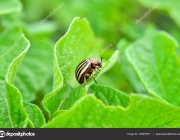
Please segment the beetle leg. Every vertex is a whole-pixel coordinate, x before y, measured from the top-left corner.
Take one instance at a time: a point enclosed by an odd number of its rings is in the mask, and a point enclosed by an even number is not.
[[[84,76],[84,85],[86,85],[86,79],[87,81],[86,77],[87,78],[91,75],[88,73],[87,72]]]
[[[96,84],[97,84],[97,82],[94,76],[94,74],[92,74],[92,78],[93,78]]]
[[[96,67],[95,71],[98,72],[101,70],[97,68]]]
[[[86,75],[84,75],[84,87],[86,84]]]

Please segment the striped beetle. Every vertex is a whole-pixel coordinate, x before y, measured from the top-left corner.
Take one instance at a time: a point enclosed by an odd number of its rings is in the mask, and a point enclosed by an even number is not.
[[[94,70],[98,70],[101,71],[97,68],[101,68],[102,66],[102,58],[101,56],[101,61],[97,60],[99,59],[93,58],[89,58],[85,60],[82,61],[76,68],[75,73],[77,81],[81,84],[84,83],[84,85],[86,85],[86,81],[91,75],[92,73],[92,77],[96,83],[97,83],[95,79],[94,74],[93,75]]]

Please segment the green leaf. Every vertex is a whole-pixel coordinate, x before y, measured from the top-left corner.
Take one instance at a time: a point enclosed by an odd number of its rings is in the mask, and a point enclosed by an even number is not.
[[[22,61],[22,62],[17,72],[17,74],[15,78],[15,82],[14,83],[16,87],[18,87],[21,92],[23,96],[23,99],[27,101],[32,101],[36,98],[36,94],[46,83],[52,75],[53,70],[52,66],[53,68],[53,47],[52,42],[50,42],[47,38],[43,39],[38,38],[33,36],[30,36],[28,37],[31,43],[31,47]]]
[[[63,112],[67,112],[67,110],[57,110],[55,113],[54,111],[53,118],[60,114],[65,113]]]
[[[13,85],[13,81],[19,64],[22,59],[27,51],[29,47],[29,42],[19,30],[18,28],[13,28],[3,32],[0,37],[0,45],[1,43],[0,52],[0,64],[4,66],[0,69],[0,86],[1,84],[0,93],[0,110],[2,110],[0,114],[0,127],[25,127],[27,123],[28,117],[26,112],[23,107],[21,94],[18,89],[14,86]]]
[[[31,126],[32,127],[38,128],[45,124],[45,119],[43,115],[41,110],[40,110],[38,106],[35,105],[27,102],[24,102],[24,107],[27,113],[28,113],[29,119]]]
[[[49,118],[51,118],[54,112],[58,110],[61,102],[62,102],[65,97],[66,94],[69,94],[70,90],[71,92],[71,87],[67,85],[65,86],[64,86],[60,89],[59,90],[55,90],[45,95],[43,99],[42,104],[44,108],[48,113],[49,114]]]
[[[45,109],[49,114],[50,119],[54,112],[55,112],[60,109],[64,109],[62,110],[68,109],[80,98],[85,95],[87,91],[85,87],[84,86],[80,86],[76,88],[72,89],[72,87],[68,85],[66,85],[62,87],[59,91],[57,90],[47,94],[46,96],[45,94],[44,100],[43,98],[42,104]]]
[[[64,109],[62,110],[68,109],[80,98],[85,95],[89,86],[94,83],[93,79],[91,78],[92,79],[88,79],[87,84],[86,86],[82,85],[76,88],[68,88],[69,86],[67,85],[63,86],[60,90],[56,90],[46,95],[45,96],[42,103],[44,108],[48,112],[50,117],[51,117],[53,113],[59,109]],[[96,73],[95,75],[96,79],[103,73],[112,67],[112,65],[116,62],[118,55],[118,51],[116,51],[108,61],[104,62],[103,66],[100,72]]]
[[[180,104],[180,92],[179,88],[180,84],[179,77],[180,73],[179,68],[180,70],[180,62],[176,53],[175,49],[176,49],[178,45],[176,41],[168,34],[164,32],[157,32],[151,36],[147,36],[140,39],[129,46],[126,52],[129,60],[132,64],[136,70],[142,82],[146,88],[149,94],[159,97],[174,105],[179,106]]]
[[[0,15],[5,14],[11,13],[19,11],[21,11],[22,7],[22,5],[20,1],[18,0],[0,0]]]
[[[123,107],[127,107],[129,103],[129,98],[128,94],[122,92],[107,86],[104,86],[96,85],[95,84],[91,86],[88,92],[91,94],[93,94],[106,105],[109,106],[115,106],[119,105]]]
[[[75,71],[76,67],[82,60],[87,58],[90,57],[99,57],[98,55],[100,51],[101,43],[99,40],[96,40],[94,35],[86,19],[75,18],[72,22],[67,32],[56,44],[54,50],[55,48],[54,55],[54,74],[53,87],[53,91],[45,96],[42,103],[44,108],[49,114],[51,117],[53,113],[58,110],[61,103],[64,99],[65,97],[65,93],[67,86],[67,84],[70,84],[73,88],[78,86],[79,84],[76,80],[75,75]],[[62,107],[63,108],[67,108],[85,93],[85,89],[82,90],[84,91],[77,94],[73,94],[74,92],[77,93],[75,88],[71,93],[69,98],[64,103]],[[71,104],[66,102],[70,100]],[[64,86],[63,88],[61,87]]]
[[[63,110],[68,109],[79,99],[84,96],[87,92],[87,90],[84,86],[83,84],[82,86],[80,86],[76,88],[72,89],[69,95],[65,95],[68,96],[64,98],[63,102],[61,102],[61,106],[60,104],[59,109]]]
[[[91,95],[87,95],[82,98],[68,111],[58,115],[45,125],[42,127],[49,128],[58,128],[56,127],[63,128],[105,128],[110,127],[115,128],[119,127],[120,128],[151,128],[174,127],[172,128],[180,127],[180,108],[175,107],[168,104],[152,98],[145,96],[138,95],[132,94],[130,97],[130,103],[127,108],[123,108],[119,106],[114,107],[114,106],[108,107],[103,104],[100,100]],[[141,101],[138,105],[137,101]]]
[[[66,34],[56,43],[55,48],[55,68],[54,73],[61,73],[63,76],[63,80],[65,84],[68,83],[73,87],[76,87],[80,84],[76,81],[75,76],[75,70],[78,64],[83,60],[90,57],[95,57],[100,58],[99,55],[100,50],[101,46],[101,42],[95,39],[95,37],[86,19],[75,18],[72,22]],[[58,87],[63,84],[62,83],[62,77],[61,79],[54,77],[54,88]]]
[[[137,73],[132,65],[129,61],[126,55],[125,54],[126,51],[128,47],[128,43],[125,39],[121,39],[123,40],[120,40],[117,46],[118,49],[120,53],[119,56],[119,63],[121,67],[124,74],[128,80],[131,84],[131,85],[136,92],[139,93],[145,93],[146,90],[145,89],[142,83],[141,82],[139,77]]]

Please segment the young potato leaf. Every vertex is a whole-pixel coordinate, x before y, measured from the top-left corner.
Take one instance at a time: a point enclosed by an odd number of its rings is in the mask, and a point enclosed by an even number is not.
[[[40,127],[45,124],[45,119],[41,111],[37,106],[30,103],[24,102],[24,104],[23,105],[22,97],[20,92],[13,84],[14,78],[19,64],[29,48],[30,44],[29,42],[19,30],[20,29],[16,28],[15,29],[11,29],[7,31],[1,36],[2,48],[1,47],[3,54],[1,55],[2,63],[4,60],[4,65],[8,65],[7,61],[8,62],[12,62],[9,67],[7,71],[6,80],[6,97],[7,103],[4,103],[3,107],[6,108],[4,111],[9,119],[10,125],[4,127],[17,127],[22,128],[27,126],[27,122],[29,121],[32,127]],[[8,41],[4,38],[11,38],[12,36],[15,37],[13,41],[5,42]],[[7,51],[3,51],[3,46],[6,50]],[[5,115],[0,119],[4,119]],[[14,45],[9,46],[11,45],[10,44],[14,43]],[[8,121],[4,122],[8,124]],[[5,126],[0,126],[3,127]]]
[[[120,40],[117,46],[118,49],[120,53],[119,54],[119,64],[120,64],[124,74],[128,80],[131,84],[134,90],[138,93],[145,93],[146,90],[145,89],[142,83],[141,82],[139,77],[137,73],[132,65],[129,61],[126,55],[125,54],[126,50],[128,47],[128,43],[125,39],[121,39],[123,40]]]
[[[58,110],[61,103],[65,97],[65,95],[68,95],[72,88],[70,86],[66,85],[64,86],[60,89],[59,90],[55,90],[45,95],[43,99],[42,104],[44,108],[48,113],[49,114],[49,118],[51,118],[54,112]]]
[[[123,107],[127,107],[129,103],[129,95],[127,94],[112,88],[107,86],[104,86],[96,85],[95,84],[91,86],[88,92],[91,94],[93,94],[106,105],[109,106],[115,106],[119,105]]]
[[[80,86],[76,88],[72,89],[72,87],[68,85],[63,86],[60,90],[57,90],[47,94],[44,98],[42,104],[45,109],[48,113],[49,114],[49,118],[51,118],[54,112],[55,112],[60,109],[67,109],[77,100],[81,97],[85,95],[87,91],[86,91],[85,87],[81,86]]]
[[[79,98],[83,95],[85,94],[85,87],[81,88],[82,92],[79,91],[79,94],[73,94],[74,92],[77,93],[78,89],[69,90],[70,95],[71,96],[67,98],[67,101],[64,100],[68,84],[74,88],[74,87],[78,87],[79,83],[76,81],[75,74],[75,70],[77,65],[83,60],[90,57],[95,57],[100,58],[98,55],[100,51],[101,46],[101,42],[99,40],[95,39],[95,37],[86,19],[75,18],[72,22],[66,34],[56,43],[54,53],[54,73],[53,90],[52,92],[47,94],[44,98],[42,103],[44,108],[48,112],[50,117],[51,117],[53,113],[59,109],[59,107],[66,108],[67,108]],[[66,102],[70,100],[70,103]],[[62,101],[64,102],[62,105]]]
[[[126,54],[129,60],[130,61],[137,72],[142,82],[146,88],[149,94],[150,94],[163,99],[172,104],[178,106],[180,106],[180,92],[179,88],[180,84],[180,62],[176,53],[176,49],[178,45],[176,41],[168,34],[164,32],[155,32],[153,35],[149,36],[149,35],[138,40],[129,46],[126,52]]]
[[[29,101],[33,101],[36,97],[36,93],[44,86],[52,74],[53,68],[53,47],[52,42],[51,42],[47,39],[40,39],[36,37],[32,36],[29,36],[28,39],[29,39],[31,43],[31,47],[22,61],[22,62],[17,72],[17,74],[15,78],[15,82],[14,83],[17,88],[21,91],[23,98],[23,100]]]
[[[22,5],[20,1],[18,0],[0,0],[0,15],[5,14],[16,12],[21,10],[22,9]]]
[[[46,128],[110,128],[108,127],[115,128],[154,128],[171,127],[175,128],[180,127],[180,108],[175,107],[168,104],[159,100],[155,99],[145,96],[132,94],[130,97],[130,103],[127,108],[123,108],[119,106],[106,106],[98,99],[91,95],[85,96],[78,101],[71,109],[56,116],[49,122],[42,127]],[[140,99],[142,103],[137,104]]]
[[[33,104],[26,102],[24,102],[24,107],[29,117],[29,122],[31,127],[34,128],[38,128],[45,124],[45,119],[42,113],[42,112],[39,107]]]
[[[90,77],[87,82],[87,84],[85,87],[83,84],[76,88],[71,88],[67,85],[63,86],[60,90],[56,90],[50,93],[45,96],[42,103],[44,108],[48,112],[50,117],[51,117],[53,113],[59,109],[64,109],[62,110],[69,109],[76,101],[87,93],[87,89],[94,83],[94,80]],[[115,62],[116,62],[118,55],[118,51],[116,51],[108,61],[104,62],[103,66],[101,70],[95,74],[96,79],[103,73],[112,67]]]
[[[68,83],[69,84],[73,87],[77,87],[78,86],[78,82],[76,81],[75,74],[75,70],[78,64],[83,60],[90,57],[95,57],[100,59],[99,54],[101,47],[101,43],[99,40],[95,39],[95,37],[91,29],[87,20],[85,19],[81,19],[77,17],[72,22],[66,34],[56,43],[55,48],[55,66],[54,73],[56,74],[58,70],[63,76],[63,80],[64,84]],[[54,77],[54,88],[59,87],[59,85],[62,85],[62,78],[60,83],[59,78]]]
[[[67,110],[57,110],[55,113],[54,111],[53,118],[56,116],[65,112],[67,112]]]
[[[79,99],[84,96],[87,92],[87,89],[83,86],[85,85],[82,85],[78,87],[71,90],[71,92],[67,95],[65,97],[63,101],[62,100],[60,107],[59,105],[59,109],[63,110],[67,110],[68,109]]]
[[[91,76],[90,79],[87,80],[87,84],[85,87],[84,84],[80,85],[79,87],[75,88],[70,92],[69,96],[65,98],[63,102],[59,108],[60,109],[64,109],[62,110],[68,109],[80,98],[86,94],[88,89],[94,82],[94,81]],[[116,51],[111,57],[109,60],[104,62],[100,71],[96,73],[95,74],[96,79],[102,74],[108,70],[113,66],[117,59],[118,55],[118,51]]]
[[[28,119],[27,113],[26,112],[23,107],[22,98],[21,94],[18,89],[14,86],[13,85],[13,81],[19,64],[26,53],[30,45],[30,43],[29,42],[19,30],[18,28],[13,28],[3,32],[0,37],[0,45],[1,43],[0,52],[0,64],[4,66],[0,68],[0,86],[1,84],[0,91],[0,110],[2,110],[0,113],[0,127],[26,127]]]

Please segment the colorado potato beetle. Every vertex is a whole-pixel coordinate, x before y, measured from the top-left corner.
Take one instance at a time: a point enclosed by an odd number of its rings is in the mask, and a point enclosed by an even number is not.
[[[77,81],[81,84],[84,83],[84,85],[86,85],[86,81],[92,74],[92,77],[96,83],[97,83],[93,73],[96,69],[97,70],[101,71],[98,69],[102,67],[102,58],[101,56],[101,61],[100,61],[96,58],[88,58],[82,61],[76,68],[75,73]]]

